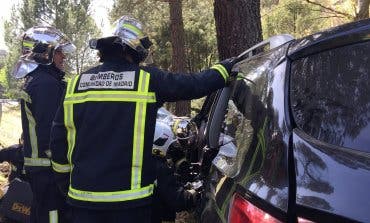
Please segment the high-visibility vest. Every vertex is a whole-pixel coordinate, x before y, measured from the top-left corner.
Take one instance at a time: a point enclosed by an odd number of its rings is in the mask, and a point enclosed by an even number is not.
[[[73,170],[75,164],[72,157],[76,149],[76,137],[76,126],[74,122],[74,106],[81,104],[93,102],[124,102],[135,103],[135,111],[133,129],[133,134],[131,176],[131,185],[129,189],[116,191],[88,191],[83,188],[74,188],[73,177],[71,180],[68,196],[76,200],[95,202],[120,202],[139,199],[151,196],[153,191],[153,183],[148,185],[142,185],[142,175],[144,144],[144,133],[146,117],[146,112],[148,103],[156,103],[155,92],[149,92],[149,88],[150,74],[140,69],[138,81],[137,90],[133,91],[109,89],[100,90],[89,90],[81,92],[75,92],[76,85],[80,77],[77,76],[68,81],[65,97],[63,104],[64,108],[64,122],[67,132],[68,151],[67,156],[69,164],[65,165],[52,162],[53,169],[58,172],[67,172],[71,171],[72,176]]]

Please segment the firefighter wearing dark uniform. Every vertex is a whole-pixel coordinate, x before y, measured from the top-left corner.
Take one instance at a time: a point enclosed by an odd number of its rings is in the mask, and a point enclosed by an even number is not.
[[[153,185],[156,175],[155,161],[151,155],[157,110],[165,101],[187,100],[202,97],[224,86],[228,78],[231,67],[231,61],[216,65],[211,69],[193,75],[173,74],[151,67],[140,67],[139,63],[147,57],[150,41],[143,33],[141,23],[131,17],[123,16],[116,22],[116,29],[113,36],[89,42],[90,46],[99,50],[102,64],[91,69],[71,79],[68,83],[63,102],[57,113],[51,133],[52,165],[60,179],[64,178],[68,183],[60,186],[70,185],[64,190],[68,191],[67,201],[73,208],[73,222],[85,223],[104,222],[150,222]]]
[[[65,200],[56,185],[50,162],[51,152],[49,148],[51,126],[57,109],[61,101],[63,93],[65,89],[64,74],[64,64],[65,54],[72,52],[75,48],[73,44],[58,30],[52,27],[40,26],[36,26],[26,31],[23,36],[22,43],[22,55],[15,67],[13,75],[18,78],[26,77],[22,92],[21,107],[22,126],[24,135],[24,163],[26,174],[32,189],[34,199],[31,214],[31,221],[36,223],[53,222],[65,222],[63,217],[66,205]]]

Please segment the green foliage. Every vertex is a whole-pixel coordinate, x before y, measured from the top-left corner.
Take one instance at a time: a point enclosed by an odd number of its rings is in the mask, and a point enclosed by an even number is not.
[[[6,74],[6,68],[1,68],[0,71],[0,83],[3,87],[7,87],[8,84]]]
[[[217,61],[218,57],[217,52],[217,44],[215,32],[215,24],[213,14],[213,8],[209,6],[212,5],[213,1],[209,0],[198,1],[194,0],[188,0],[184,5],[184,9],[185,43],[187,58],[187,67],[188,71],[193,72],[197,72],[210,66]]]
[[[16,80],[10,76],[10,72],[20,55],[20,39],[18,38],[24,31],[33,26],[41,24],[54,26],[66,34],[76,46],[76,53],[72,55],[69,62],[70,68],[68,73],[78,73],[95,64],[97,60],[93,51],[88,48],[88,40],[101,34],[95,23],[90,15],[90,11],[91,0],[47,0],[43,1],[35,0],[23,0],[21,4],[13,7],[10,19],[4,23],[5,34],[4,39],[9,51],[5,60],[6,82],[4,79],[5,88],[7,97],[14,98],[18,97],[19,88],[21,84],[21,80]]]
[[[171,49],[169,27],[169,10],[168,3],[151,0],[142,1],[136,0],[115,0],[113,7],[110,13],[110,19],[112,22],[118,19],[124,15],[129,15],[139,20],[143,23],[145,31],[150,38],[153,43],[152,49],[153,53],[153,58],[156,65],[162,68],[168,69],[171,64]]]
[[[291,34],[296,37],[300,37],[306,35],[310,33],[314,30],[318,30],[322,25],[322,21],[319,22],[316,20],[320,15],[317,8],[307,4],[303,1],[291,0],[281,0],[278,5],[272,6],[271,8],[262,11],[263,18],[262,22],[263,28],[263,34],[265,38],[278,34],[285,33]]]
[[[353,0],[338,1],[333,5],[331,0],[314,1],[321,5],[307,3],[306,1],[296,0],[283,0],[275,1],[279,4],[269,4],[275,0],[265,0],[262,9],[262,22],[264,39],[277,34],[287,33],[292,35],[297,38],[305,36],[319,31],[325,29],[348,22],[350,22],[350,17],[343,15],[346,14],[350,14],[353,9]],[[333,9],[333,11],[321,7],[320,5]]]
[[[28,2],[27,9],[25,4],[21,11],[23,14],[32,13],[37,23],[45,23],[59,29],[68,36],[75,45],[77,49],[75,54],[70,59],[69,64],[71,69],[70,72],[80,73],[88,67],[94,65],[97,60],[93,51],[89,49],[88,44],[89,39],[100,35],[100,32],[95,23],[90,15],[90,10],[91,0],[51,0],[39,1],[25,0],[23,1]],[[29,24],[33,26],[35,22]]]
[[[183,2],[183,15],[185,34],[186,68],[188,72],[195,72],[210,66],[217,60],[217,49],[215,33],[215,29],[212,6],[213,0],[205,0],[201,1],[193,0],[188,0]],[[143,22],[146,27],[146,31],[153,42],[154,60],[155,64],[161,68],[170,70],[172,53],[170,39],[169,16],[169,7],[167,2],[152,0],[141,1],[135,0],[116,0],[110,14],[112,22],[123,15],[131,15]]]
[[[22,32],[22,27],[21,18],[17,10],[19,6],[16,6],[12,8],[11,16],[10,20],[4,22],[4,37],[5,43],[9,49],[6,58],[4,59],[5,65],[2,69],[4,70],[5,76],[2,82],[3,87],[5,88],[5,92],[4,96],[8,98],[17,98],[19,93],[19,89],[21,82],[11,77],[10,73],[18,59],[20,54],[20,50],[19,37]]]
[[[77,49],[71,64],[75,65],[73,72],[79,74],[83,71],[92,66],[96,64],[98,60],[96,56],[96,52],[90,49],[88,45],[88,41],[92,38],[94,38],[101,35],[99,30],[96,25],[95,22],[89,13],[90,5],[91,0],[83,0],[77,1],[75,0],[74,3],[70,3],[67,12],[68,16],[66,16],[69,20],[60,25],[62,30],[71,38]]]

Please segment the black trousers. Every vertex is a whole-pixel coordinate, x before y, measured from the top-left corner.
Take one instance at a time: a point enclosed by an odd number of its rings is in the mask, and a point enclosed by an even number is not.
[[[88,209],[73,207],[72,212],[73,219],[72,223],[151,223],[151,206],[144,206],[146,207],[131,208],[127,209],[115,210],[98,210]]]
[[[70,213],[70,209],[66,203],[65,198],[59,190],[56,184],[54,179],[54,175],[51,169],[45,169],[45,170],[34,172],[27,173],[28,180],[30,184],[33,194],[33,204],[31,210],[31,223],[48,223],[52,222],[65,223],[69,223],[68,216]]]

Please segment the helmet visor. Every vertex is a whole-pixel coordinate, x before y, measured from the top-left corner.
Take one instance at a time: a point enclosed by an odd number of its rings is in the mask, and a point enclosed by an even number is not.
[[[57,50],[61,50],[63,54],[67,55],[70,54],[74,53],[76,50],[76,46],[73,44],[69,42],[69,43],[62,45],[57,48]]]
[[[25,77],[26,75],[34,70],[38,67],[38,64],[34,62],[29,61],[21,59],[16,63],[12,72],[12,76],[18,79],[21,78]]]
[[[39,64],[49,65],[53,62],[53,58],[55,50],[60,50],[64,54],[69,54],[75,52],[76,48],[66,35],[59,30],[53,27],[43,26],[37,26],[31,28],[24,33],[22,43],[22,54],[21,58],[30,62],[35,62]]]

